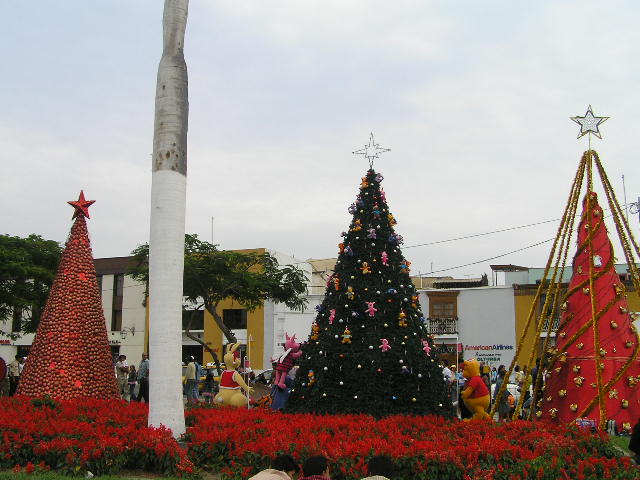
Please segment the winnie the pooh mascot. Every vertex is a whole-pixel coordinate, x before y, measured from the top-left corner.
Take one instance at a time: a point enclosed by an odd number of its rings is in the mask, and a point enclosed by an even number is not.
[[[463,367],[463,375],[467,380],[464,390],[460,393],[466,407],[473,413],[471,420],[489,419],[491,418],[487,412],[490,402],[489,390],[480,375],[480,365],[477,360],[473,359],[464,362]]]

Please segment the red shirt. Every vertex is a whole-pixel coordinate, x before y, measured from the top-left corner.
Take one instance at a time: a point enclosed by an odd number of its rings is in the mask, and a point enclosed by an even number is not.
[[[475,398],[482,397],[486,395],[489,395],[489,391],[484,381],[480,376],[475,376],[467,381],[466,387],[474,388],[470,396],[466,398]]]
[[[236,371],[231,369],[231,371],[227,370],[227,371],[223,372],[220,382],[220,388],[229,389],[236,389],[240,388],[240,385],[234,381],[233,376]]]

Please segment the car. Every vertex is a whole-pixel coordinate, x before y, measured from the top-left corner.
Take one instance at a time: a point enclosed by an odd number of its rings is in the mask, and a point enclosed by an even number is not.
[[[255,378],[252,383],[253,384],[258,383],[267,386],[271,386],[274,378],[274,370],[270,369],[264,371],[255,377]]]

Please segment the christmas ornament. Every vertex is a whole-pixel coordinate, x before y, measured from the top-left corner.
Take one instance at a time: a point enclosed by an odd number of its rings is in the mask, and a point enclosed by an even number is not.
[[[367,312],[371,318],[372,317],[376,315],[375,314],[377,311],[378,310],[374,307],[375,303],[376,302],[365,302],[367,305]]]
[[[381,345],[378,347],[380,348],[382,352],[386,352],[391,349],[391,346],[389,344],[388,339],[384,338],[383,339],[379,339],[381,340]]]
[[[584,116],[580,116],[570,117],[570,119],[580,125],[580,131],[577,138],[579,138],[588,133],[590,134],[593,133],[597,137],[601,139],[601,135],[599,131],[599,125],[603,123],[611,117],[597,117],[593,114],[591,105],[590,104]]]
[[[430,352],[431,348],[427,340],[422,340],[423,350],[427,356],[430,356]]]

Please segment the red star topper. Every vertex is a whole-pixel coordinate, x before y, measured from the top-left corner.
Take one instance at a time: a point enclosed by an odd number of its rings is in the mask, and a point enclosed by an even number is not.
[[[79,197],[77,201],[70,201],[67,203],[71,205],[76,209],[72,218],[76,218],[78,215],[82,215],[86,217],[86,218],[90,218],[88,210],[88,207],[93,204],[96,200],[87,200],[85,199],[83,191],[81,190]]]

